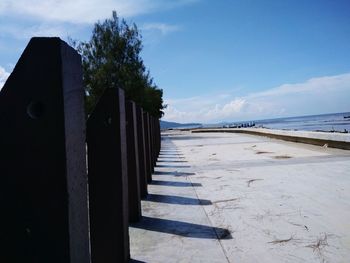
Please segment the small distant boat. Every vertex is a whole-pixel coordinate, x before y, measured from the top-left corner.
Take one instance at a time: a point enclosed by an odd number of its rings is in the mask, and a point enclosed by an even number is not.
[[[349,116],[344,116],[345,120],[346,119],[350,118],[350,114]]]

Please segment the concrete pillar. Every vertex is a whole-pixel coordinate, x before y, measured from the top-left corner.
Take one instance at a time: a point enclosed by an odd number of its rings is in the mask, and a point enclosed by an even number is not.
[[[154,151],[153,149],[154,162],[154,166],[156,166],[157,161],[158,157],[158,148],[157,135],[158,137],[157,128],[156,117],[152,116],[153,130],[153,147]]]
[[[91,249],[92,263],[103,263],[128,262],[130,257],[129,248],[128,221],[129,221],[128,208],[127,154],[126,135],[125,104],[124,91],[120,89],[106,89],[89,118],[87,124],[88,162],[89,194],[90,220]]]
[[[154,146],[154,129],[153,124],[154,126],[153,120],[153,116],[151,115],[149,115],[150,131],[150,140],[151,156],[151,161],[152,169],[152,173],[154,172],[155,162],[154,149],[155,151]]]
[[[159,118],[157,122],[158,124],[158,136],[159,144],[158,151],[158,155],[160,154],[161,146],[162,146],[161,133],[160,119]]]
[[[136,222],[140,220],[141,216],[141,208],[140,185],[140,178],[139,155],[138,139],[137,128],[138,124],[136,114],[136,106],[135,102],[131,101],[126,101],[126,121],[127,143],[127,149],[128,177],[129,209],[129,222]]]
[[[143,113],[144,121],[145,139],[145,145],[146,155],[145,153],[146,158],[147,176],[147,181],[149,184],[152,180],[152,165],[150,140],[149,119],[149,114],[146,112]]]
[[[140,190],[141,198],[145,198],[146,197],[148,193],[147,180],[147,169],[146,165],[145,146],[145,134],[144,129],[143,112],[142,108],[140,106],[136,106],[137,129],[138,143],[139,170],[140,186]]]
[[[154,152],[155,154],[154,147],[154,129],[153,116],[151,115],[149,115],[149,122],[150,138],[150,142],[151,154],[151,158],[152,172],[154,172],[155,163],[155,159]]]
[[[157,143],[156,139],[157,135],[156,128],[156,120],[155,122],[156,118],[154,117],[152,117],[153,127],[153,136],[154,154],[153,152],[154,160],[154,166],[156,166],[157,158],[158,157],[157,154]]]
[[[160,152],[161,144],[160,126],[159,119],[157,118],[155,119],[156,127],[156,139],[157,155],[157,159],[158,157]]]
[[[0,93],[0,173],[1,179],[0,188],[1,224],[1,245],[0,262],[90,262],[89,247],[85,134],[84,92],[82,83],[81,59],[76,51],[58,38],[32,38]]]
[[[158,145],[159,143],[158,148],[158,155],[159,155],[161,148],[161,132],[160,123],[160,119],[157,120],[158,130]]]

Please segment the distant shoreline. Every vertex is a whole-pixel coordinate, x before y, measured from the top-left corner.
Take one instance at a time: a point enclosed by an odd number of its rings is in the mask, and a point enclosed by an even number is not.
[[[338,132],[345,133],[350,131],[350,112],[342,112],[340,113],[335,113],[315,115],[301,116],[289,117],[270,119],[255,120],[243,121],[235,121],[215,123],[211,124],[189,123],[180,123],[161,121],[162,128],[165,129],[179,129],[208,128],[212,129],[217,128],[234,128],[238,127],[243,128],[255,126],[256,127],[273,129],[292,130],[328,132]],[[169,124],[167,125],[162,125],[163,124]]]

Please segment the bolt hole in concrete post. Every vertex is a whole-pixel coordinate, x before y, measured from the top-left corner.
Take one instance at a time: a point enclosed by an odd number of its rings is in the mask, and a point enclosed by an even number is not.
[[[27,113],[30,118],[34,119],[38,119],[42,117],[44,113],[45,109],[44,104],[40,102],[36,101],[31,101],[27,107]]]
[[[104,124],[106,125],[104,126],[108,126],[107,127],[111,125],[112,123],[112,118],[111,117],[107,117],[105,120]]]

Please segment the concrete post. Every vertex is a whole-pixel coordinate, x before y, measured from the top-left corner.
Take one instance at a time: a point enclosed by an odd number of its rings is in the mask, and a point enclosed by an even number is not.
[[[160,125],[160,121],[161,120],[157,119],[158,133],[158,155],[159,155],[161,148],[161,132]]]
[[[155,164],[154,151],[154,133],[153,120],[153,116],[149,114],[149,120],[150,138],[150,142],[151,158],[151,168],[152,174],[154,171]]]
[[[154,136],[155,144],[154,142],[155,148],[155,165],[156,163],[158,158],[159,150],[158,132],[158,120],[155,116],[153,119],[154,125]]]
[[[145,198],[146,197],[148,193],[147,180],[147,169],[146,165],[145,146],[145,134],[144,129],[143,112],[142,108],[138,106],[136,106],[137,120],[137,134],[138,138],[139,166],[140,189],[141,198]]]
[[[32,38],[0,93],[0,169],[1,181],[0,186],[1,226],[1,244],[0,262],[90,262],[88,226],[86,158],[85,135],[84,91],[82,83],[81,59],[76,51],[58,38]]]
[[[146,112],[143,113],[144,120],[145,138],[145,148],[146,152],[145,157],[146,155],[147,176],[147,180],[149,184],[152,180],[152,169],[151,150],[150,141],[149,118],[149,114]]]
[[[155,173],[154,172],[154,164],[153,147],[153,132],[152,127],[153,129],[152,122],[152,117],[149,113],[148,115],[149,131],[149,138],[150,150],[150,154],[151,170],[151,174]]]
[[[106,89],[89,118],[87,124],[88,161],[89,193],[90,219],[91,251],[92,263],[126,262],[130,259],[129,246],[128,223],[129,219],[128,208],[127,156],[125,110],[125,104],[124,91],[120,89]]]
[[[138,139],[137,128],[138,125],[136,115],[136,106],[135,102],[127,101],[126,104],[126,121],[127,143],[127,147],[128,179],[129,206],[129,222],[136,222],[140,220],[141,216],[141,208],[140,185],[140,178],[139,155]]]
[[[153,128],[153,140],[154,150],[153,154],[154,158],[154,165],[155,167],[157,162],[158,156],[158,143],[157,138],[158,140],[157,136],[158,137],[156,117],[153,116],[152,118]]]
[[[161,144],[160,131],[160,126],[159,119],[156,118],[155,120],[156,126],[156,140],[157,154],[157,158],[158,158],[160,151]]]

